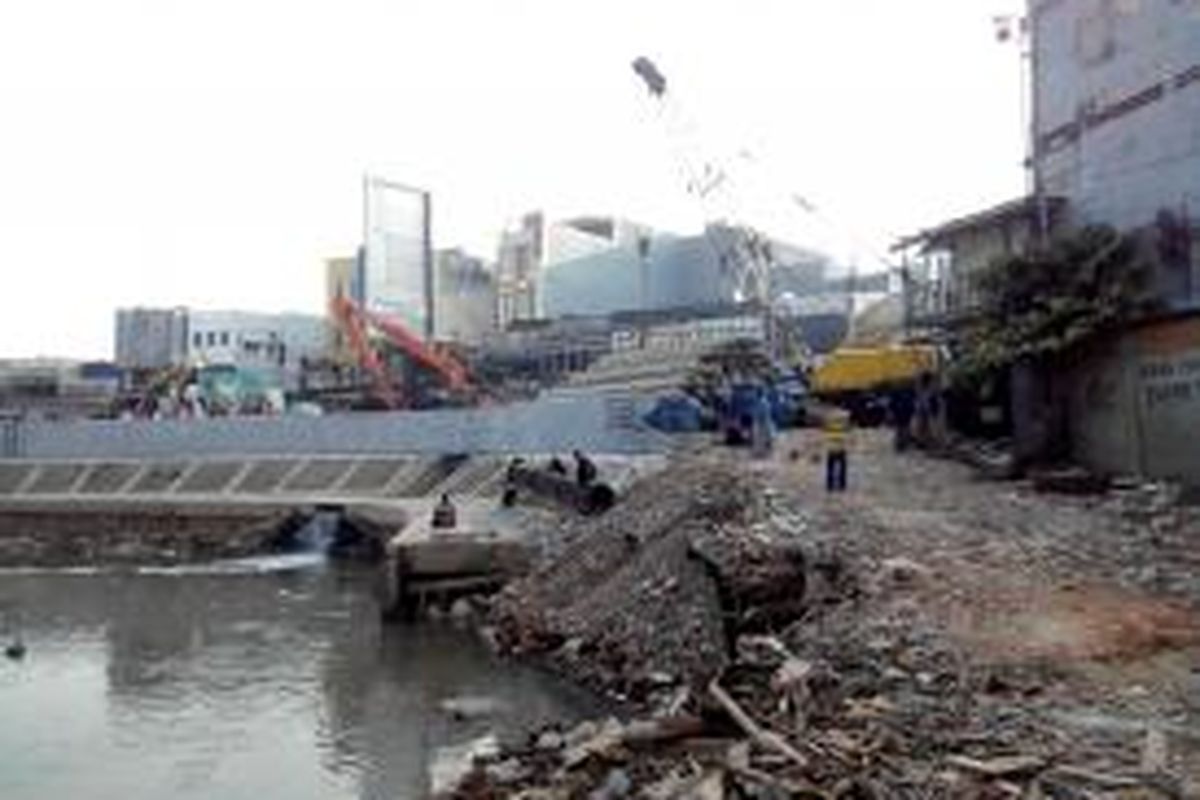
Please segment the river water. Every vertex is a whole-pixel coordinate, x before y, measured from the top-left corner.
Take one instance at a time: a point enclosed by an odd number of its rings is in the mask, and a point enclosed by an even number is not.
[[[575,719],[595,709],[584,699],[540,672],[497,660],[472,634],[445,621],[408,626],[380,625],[369,573],[331,565],[293,562],[284,570],[266,572],[245,566],[138,574],[0,573],[0,645],[19,635],[29,649],[21,662],[0,658],[0,799],[17,800],[59,798],[216,798],[220,800],[279,798],[420,798],[428,795],[431,763],[448,750],[493,732],[508,738],[539,722]],[[483,715],[446,713],[446,704],[489,710]]]

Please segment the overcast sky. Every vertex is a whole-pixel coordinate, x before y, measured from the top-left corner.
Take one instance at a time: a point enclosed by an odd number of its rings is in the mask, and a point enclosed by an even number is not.
[[[499,228],[526,209],[545,208],[550,214],[613,213],[681,232],[698,229],[707,211],[684,193],[673,140],[628,64],[637,55],[650,55],[667,75],[696,149],[725,159],[739,179],[734,212],[782,236],[873,266],[868,251],[884,249],[893,236],[1022,192],[1019,55],[994,39],[992,15],[1018,10],[1019,0],[599,0],[386,0],[41,0],[0,4],[0,322],[0,355],[111,356],[113,308],[133,304],[323,311],[322,258],[352,253],[361,232],[361,175],[369,170],[434,191],[435,243],[492,256]],[[823,210],[819,217],[808,216],[787,199],[800,193]]]

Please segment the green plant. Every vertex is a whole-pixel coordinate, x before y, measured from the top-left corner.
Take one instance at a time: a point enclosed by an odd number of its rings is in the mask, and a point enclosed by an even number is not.
[[[1104,332],[1111,331],[1148,312],[1154,306],[1150,289],[1151,267],[1136,239],[1104,226],[1093,226],[1057,238],[1048,247],[994,261],[978,278],[980,304],[961,332],[952,376],[959,385],[973,385],[1023,359],[1045,363]]]

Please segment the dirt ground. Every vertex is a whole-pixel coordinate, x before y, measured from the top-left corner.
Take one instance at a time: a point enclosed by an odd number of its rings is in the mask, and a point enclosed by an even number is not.
[[[917,452],[895,453],[886,431],[857,432],[851,457],[849,491],[833,496],[824,492],[819,436],[805,430],[784,437],[773,461],[751,465],[768,479],[784,503],[816,513],[829,546],[865,555],[885,573],[905,584],[906,591],[891,595],[890,605],[900,604],[949,636],[969,661],[1001,667],[1041,667],[1052,671],[1058,716],[1127,731],[1161,728],[1177,732],[1178,755],[1200,780],[1200,510],[1176,507],[1163,499],[1169,488],[1136,482],[1103,495],[1084,497],[1037,493],[1029,483],[984,481],[969,466]]]

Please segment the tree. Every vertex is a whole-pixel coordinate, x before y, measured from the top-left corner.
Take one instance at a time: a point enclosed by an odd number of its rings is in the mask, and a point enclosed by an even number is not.
[[[962,330],[953,375],[957,383],[975,385],[1023,360],[1045,365],[1097,336],[1117,329],[1152,310],[1155,305],[1151,291],[1151,265],[1137,239],[1104,226],[1091,226],[1057,238],[1046,248],[997,260],[979,276],[980,305]]]

